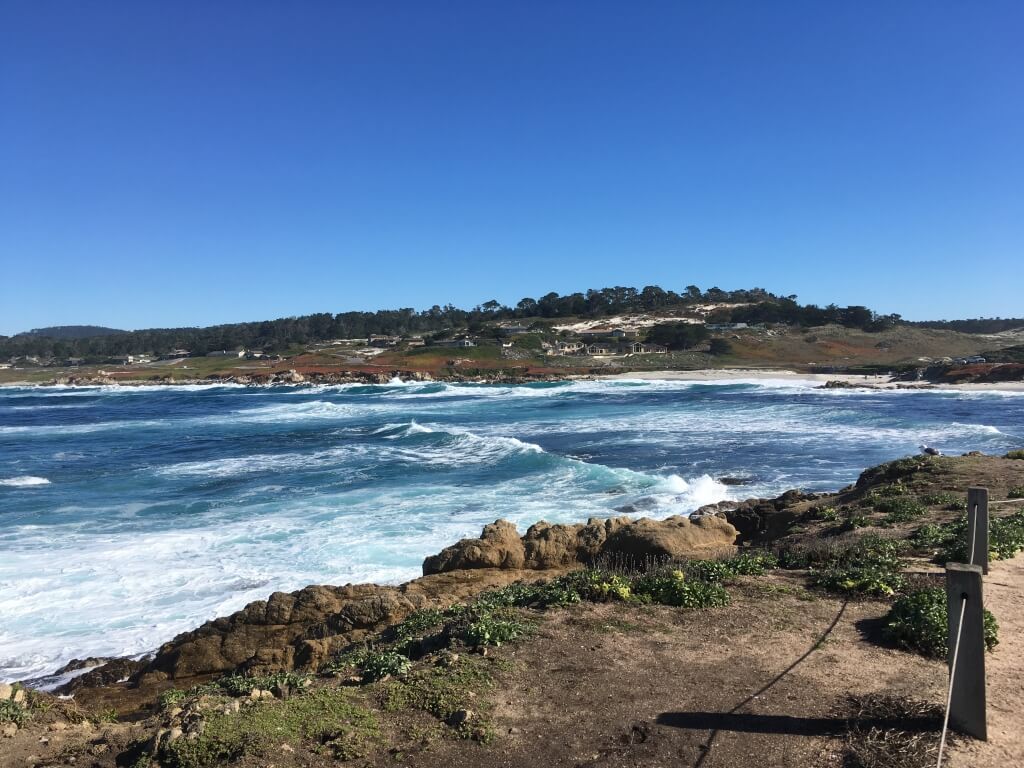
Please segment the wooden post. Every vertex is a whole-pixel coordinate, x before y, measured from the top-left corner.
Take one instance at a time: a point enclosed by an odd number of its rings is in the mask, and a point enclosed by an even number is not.
[[[970,564],[981,566],[983,574],[987,575],[989,568],[989,527],[988,492],[987,488],[973,487],[968,490],[967,510],[968,518],[967,544],[968,548],[967,556]]]
[[[981,740],[987,740],[986,708],[985,652],[982,592],[982,570],[980,566],[951,563],[946,565],[946,581],[948,624],[948,662],[952,683],[949,714],[951,728]],[[952,667],[959,629],[959,647],[956,653],[956,668]],[[959,626],[963,611],[963,625]]]

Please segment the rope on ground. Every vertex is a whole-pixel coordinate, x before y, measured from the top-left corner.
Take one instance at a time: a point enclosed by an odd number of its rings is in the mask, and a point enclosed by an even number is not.
[[[966,594],[961,601],[961,610],[956,635],[950,672],[950,679],[944,718],[938,753],[937,768],[941,768],[946,741],[949,721],[949,715],[953,693],[953,689],[956,671],[961,634],[967,601]]]
[[[989,501],[988,503],[989,505],[998,504],[1020,504],[1024,503],[1024,498],[1020,498],[1018,499],[1012,499]]]

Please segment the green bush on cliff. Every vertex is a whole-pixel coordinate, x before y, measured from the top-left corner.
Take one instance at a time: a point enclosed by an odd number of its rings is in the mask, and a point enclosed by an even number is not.
[[[922,526],[912,537],[912,541],[919,547],[935,550],[935,558],[937,562],[966,562],[969,556],[967,538],[969,534],[967,516],[964,515],[949,523]],[[989,555],[991,560],[1008,559],[1024,548],[1024,509],[1005,517],[990,519],[989,542]]]
[[[845,550],[837,550],[821,568],[811,568],[811,578],[814,585],[831,592],[848,595],[859,595],[879,597],[888,597],[893,595],[905,585],[905,579],[902,572],[906,564],[902,556],[903,542],[874,535],[866,535],[855,545]]]
[[[633,582],[633,592],[640,601],[693,609],[707,608],[727,605],[730,599],[727,590],[720,584],[687,577],[683,571],[666,569],[639,576]]]
[[[1024,449],[1019,450],[1013,450],[1005,454],[1004,458],[1011,459],[1024,460]]]
[[[883,631],[884,638],[904,648],[917,651],[927,656],[944,659],[947,654],[948,617],[946,591],[941,588],[927,588],[914,591],[897,599],[888,613]],[[988,650],[992,650],[998,642],[998,626],[994,617],[989,611],[984,610],[984,640]]]

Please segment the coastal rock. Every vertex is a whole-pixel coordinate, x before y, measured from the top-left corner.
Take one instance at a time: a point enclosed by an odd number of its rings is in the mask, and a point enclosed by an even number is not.
[[[739,502],[725,501],[700,507],[693,515],[694,519],[712,515],[725,518],[739,533],[736,543],[763,543],[784,535],[803,513],[803,509],[793,509],[798,505],[818,498],[818,494],[806,494],[796,490],[791,490],[774,499],[754,498]]]
[[[424,561],[423,568],[425,576],[455,570],[485,568],[523,568],[534,570],[574,567],[595,562],[602,557],[655,558],[688,556],[711,550],[732,547],[738,532],[726,519],[710,516],[692,519],[677,516],[658,521],[645,518],[635,520],[626,516],[602,520],[592,519],[585,525],[553,525],[542,521],[530,527],[524,537],[519,537],[514,525],[502,519],[485,527],[480,538],[463,540]]]
[[[514,524],[504,520],[498,520],[484,527],[480,539],[464,539],[445,549],[439,554],[426,558],[423,567],[424,575],[454,570],[461,570],[483,568],[523,568],[526,557],[525,548]]]
[[[733,546],[737,536],[738,530],[724,518],[711,515],[694,517],[675,516],[659,521],[642,518],[629,525],[621,525],[611,532],[600,553],[607,556],[641,559],[649,558],[658,559],[700,554],[708,550],[718,550]]]

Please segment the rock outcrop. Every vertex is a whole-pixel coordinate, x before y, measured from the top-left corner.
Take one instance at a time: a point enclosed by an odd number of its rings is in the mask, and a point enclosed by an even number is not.
[[[531,570],[573,567],[593,563],[603,558],[655,559],[705,554],[730,548],[735,542],[738,530],[724,518],[712,515],[693,517],[674,516],[664,520],[636,519],[621,517],[603,520],[591,519],[586,524],[556,525],[540,522],[530,527],[521,538],[514,525],[502,519],[485,527],[480,538],[462,540],[424,561],[423,570],[425,575],[461,570],[488,568],[520,568]]]
[[[479,539],[465,539],[424,561],[424,576],[399,586],[359,585],[311,586],[292,593],[275,593],[264,601],[256,601],[230,616],[215,619],[164,644],[150,660],[129,667],[118,659],[69,684],[68,691],[91,685],[107,684],[130,673],[134,685],[150,688],[242,670],[256,674],[281,670],[316,669],[332,655],[401,620],[417,609],[446,606],[515,581],[548,578],[603,558],[639,560],[715,553],[731,548],[738,531],[724,518],[710,515],[691,518],[677,516],[660,521],[620,517],[574,525],[534,524],[521,538],[513,524],[501,519],[485,527]]]

